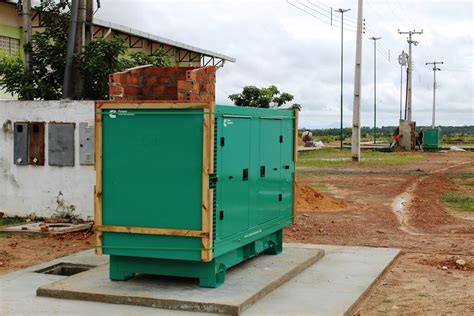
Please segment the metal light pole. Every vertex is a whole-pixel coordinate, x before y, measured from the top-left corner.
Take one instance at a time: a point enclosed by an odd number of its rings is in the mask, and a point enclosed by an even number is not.
[[[373,130],[374,138],[374,144],[376,144],[376,41],[381,39],[381,37],[372,37],[368,39],[375,41],[374,42],[374,132]]]
[[[433,69],[432,67],[433,73],[433,102],[432,119],[432,123],[431,127],[434,128],[435,128],[435,113],[436,95],[436,72],[442,70],[436,66],[438,65],[436,64],[442,64],[445,62],[439,62],[433,61],[435,62],[425,63],[425,65],[429,65],[429,64],[433,65]]]
[[[343,29],[344,13],[350,11],[350,9],[344,9],[340,8],[334,11],[341,13],[341,69],[340,96],[340,150],[342,150],[343,146]]]
[[[407,66],[408,54],[406,53],[402,50],[402,52],[398,57],[398,61],[401,67],[400,86],[400,121],[402,118],[402,104],[403,86],[403,66]]]

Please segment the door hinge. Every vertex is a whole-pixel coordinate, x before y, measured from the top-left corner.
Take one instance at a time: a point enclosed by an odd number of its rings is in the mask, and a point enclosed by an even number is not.
[[[279,138],[279,142],[282,143],[283,143],[283,135],[280,135]]]
[[[222,209],[219,213],[219,219],[222,220],[224,219],[224,212]]]
[[[261,166],[260,169],[260,177],[265,177],[265,166]]]
[[[282,200],[282,194],[280,193],[278,197],[280,203]]]
[[[226,138],[222,137],[220,139],[220,146],[223,147],[224,147],[225,143],[225,139]]]

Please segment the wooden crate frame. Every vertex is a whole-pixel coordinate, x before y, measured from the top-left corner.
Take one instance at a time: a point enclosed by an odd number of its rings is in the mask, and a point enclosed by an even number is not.
[[[296,167],[296,163],[298,159],[298,141],[299,137],[298,132],[298,122],[299,112],[298,108],[293,110],[294,114],[294,149],[293,147],[294,155],[293,153],[294,168],[293,191],[293,224],[296,224],[297,201],[297,195],[296,197],[297,192],[296,185],[297,178]]]
[[[140,234],[146,234],[189,237],[201,237],[201,260],[205,262],[210,262],[213,258],[212,245],[213,239],[213,190],[209,186],[209,175],[214,172],[214,148],[215,102],[169,101],[131,101],[101,101],[95,103],[95,158],[96,184],[94,188],[94,207],[95,227],[96,253],[100,255],[103,254],[103,244],[102,240],[103,232],[110,232]],[[202,177],[202,227],[200,231],[194,230],[183,230],[156,228],[133,227],[119,226],[104,226],[102,219],[102,117],[100,111],[105,109],[203,109],[204,113],[203,118],[203,154]]]

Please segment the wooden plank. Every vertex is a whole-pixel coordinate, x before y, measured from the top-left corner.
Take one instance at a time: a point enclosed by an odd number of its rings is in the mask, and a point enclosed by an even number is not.
[[[212,254],[212,224],[213,216],[212,212],[213,200],[213,190],[209,188],[209,175],[213,172],[214,140],[213,142],[214,128],[214,114],[215,104],[211,101],[208,107],[211,113],[212,114],[205,114],[203,118],[203,158],[202,181],[202,231],[208,234],[202,238],[202,248],[201,257],[202,261],[207,262],[211,261],[213,257]]]
[[[127,102],[103,102],[99,103],[98,110],[103,109],[158,109],[202,109],[210,107],[208,103],[198,102],[185,102],[163,101],[164,102],[152,101],[148,102],[142,101],[131,101]]]
[[[96,232],[108,232],[123,233],[138,234],[161,235],[171,236],[194,237],[200,237],[207,236],[207,233],[201,231],[191,230],[166,229],[158,228],[135,227],[121,226],[96,226],[95,228]]]
[[[296,109],[294,109],[294,156],[293,158],[295,166],[293,184],[293,224],[296,224],[297,201],[297,195],[296,197],[297,191],[296,187],[297,177],[296,168],[296,164],[298,157],[298,119],[299,111]]]
[[[95,115],[95,161],[96,179],[96,183],[94,191],[94,222],[95,226],[102,226],[102,115],[97,113]],[[96,254],[100,255],[103,253],[102,248],[102,232],[96,231],[95,235],[96,243]],[[96,103],[96,113],[98,108],[99,103]]]
[[[298,131],[298,121],[299,111],[296,109],[292,110],[294,111],[294,158],[293,158],[295,163],[297,162],[298,156],[298,138],[299,140]]]

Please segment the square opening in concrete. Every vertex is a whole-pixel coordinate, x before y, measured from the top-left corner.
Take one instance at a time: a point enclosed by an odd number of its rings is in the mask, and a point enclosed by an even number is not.
[[[39,273],[56,275],[67,276],[71,276],[91,269],[96,267],[97,266],[69,263],[59,263],[36,271],[34,272]]]

